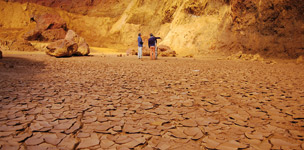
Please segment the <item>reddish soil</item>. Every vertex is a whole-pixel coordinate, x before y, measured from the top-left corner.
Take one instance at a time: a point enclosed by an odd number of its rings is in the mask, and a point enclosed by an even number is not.
[[[60,149],[108,149],[130,148],[139,149],[237,149],[303,149],[304,131],[304,65],[297,65],[293,63],[286,63],[268,64],[257,62],[233,60],[229,61],[225,60],[182,58],[161,58],[153,62],[146,57],[141,61],[134,56],[126,57],[118,57],[111,55],[98,55],[83,57],[55,58],[42,54],[7,54],[0,62],[0,144],[2,149],[16,148],[27,149],[47,148]]]

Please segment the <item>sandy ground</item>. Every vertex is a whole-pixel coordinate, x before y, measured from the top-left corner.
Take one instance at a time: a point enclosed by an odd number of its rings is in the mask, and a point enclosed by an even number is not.
[[[259,62],[218,60],[214,59],[172,58],[161,58],[155,61],[151,61],[145,56],[142,62],[134,56],[124,57],[118,57],[114,54],[96,54],[86,57],[54,58],[41,53],[15,53],[11,52],[0,59],[0,141],[1,149],[127,149],[201,149],[304,149],[304,65],[280,62],[272,65]]]

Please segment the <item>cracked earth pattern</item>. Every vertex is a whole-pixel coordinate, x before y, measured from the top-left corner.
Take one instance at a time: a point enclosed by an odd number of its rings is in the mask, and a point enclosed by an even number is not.
[[[260,62],[169,58],[162,58],[153,62],[146,57],[142,62],[135,57],[93,56],[89,57],[55,58],[44,55],[34,54],[15,54],[0,60],[0,143],[1,149],[27,149],[31,150],[48,149],[120,149],[169,150],[220,149],[304,149],[304,66],[291,63],[264,64]]]

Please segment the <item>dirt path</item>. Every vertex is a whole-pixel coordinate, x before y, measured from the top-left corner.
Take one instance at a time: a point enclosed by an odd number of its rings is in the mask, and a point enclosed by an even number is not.
[[[0,60],[0,144],[2,149],[14,148],[29,149],[128,149],[197,149],[213,148],[220,149],[304,149],[304,66],[291,63],[279,63],[270,65],[257,62],[214,60],[171,58],[162,58],[156,61],[151,61],[146,57],[142,62],[135,57],[122,57],[97,55],[87,57],[55,58],[40,54],[9,54]]]

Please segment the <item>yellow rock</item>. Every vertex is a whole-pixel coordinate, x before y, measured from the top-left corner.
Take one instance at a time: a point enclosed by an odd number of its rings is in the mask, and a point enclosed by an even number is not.
[[[297,64],[303,63],[304,62],[303,59],[303,55],[302,55],[298,57],[296,61]]]
[[[259,54],[256,54],[252,56],[254,57],[250,60],[255,61],[263,61],[263,59]]]

